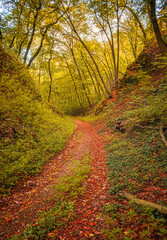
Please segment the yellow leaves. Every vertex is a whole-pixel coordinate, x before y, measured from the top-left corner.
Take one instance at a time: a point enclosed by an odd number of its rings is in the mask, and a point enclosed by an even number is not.
[[[93,234],[89,234],[89,237],[93,237],[95,235]]]
[[[49,234],[48,232],[48,236],[51,238],[55,237],[54,236],[54,232],[50,232]]]
[[[124,231],[124,234],[127,235],[130,233],[128,231]]]

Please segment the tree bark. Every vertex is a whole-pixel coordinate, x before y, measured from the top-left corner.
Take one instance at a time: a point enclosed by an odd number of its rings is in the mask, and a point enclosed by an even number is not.
[[[124,191],[120,191],[119,194],[120,195],[124,197],[130,201],[133,201],[138,204],[144,206],[154,208],[158,210],[158,211],[164,215],[167,215],[167,207],[163,206],[159,204],[158,204],[148,201],[141,199],[138,198],[131,194]]]
[[[111,39],[109,37],[106,30],[105,29],[104,25],[102,24],[98,18],[98,16],[96,14],[95,12],[95,14],[96,18],[104,33],[108,41],[112,54],[114,69],[114,74],[116,77],[116,72],[117,70],[115,56],[114,48],[114,44],[112,30],[108,19],[106,22],[108,26],[110,31]]]
[[[166,55],[167,51],[167,44],[163,41],[161,33],[159,27],[157,20],[156,13],[156,0],[150,0],[148,5],[148,9],[150,20],[152,24],[154,31],[161,53],[162,56]]]

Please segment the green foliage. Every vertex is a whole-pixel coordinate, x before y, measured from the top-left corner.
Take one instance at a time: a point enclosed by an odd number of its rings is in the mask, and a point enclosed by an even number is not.
[[[12,57],[2,51],[0,56],[2,59],[3,64],[1,67],[1,75],[0,88],[1,92],[0,115],[1,126],[0,131],[1,140],[0,143],[1,150],[0,165],[0,176],[1,192],[6,193],[10,192],[10,189],[17,183],[18,179],[26,175],[33,174],[40,171],[42,165],[57,153],[63,149],[68,139],[74,131],[74,123],[69,119],[56,114],[54,114],[41,103],[39,95],[28,73],[21,64]]]
[[[167,233],[165,225],[166,223],[161,214],[152,209],[139,206],[132,202],[128,202],[118,195],[119,191],[122,190],[135,194],[139,194],[140,199],[140,193],[144,192],[146,201],[152,194],[155,196],[155,202],[165,206],[164,198],[160,196],[160,192],[159,189],[165,190],[167,186],[167,183],[164,177],[165,176],[166,166],[167,152],[164,148],[164,144],[161,140],[159,133],[153,129],[140,129],[140,128],[134,131],[136,132],[129,138],[125,135],[121,137],[116,134],[110,139],[110,143],[106,145],[107,157],[108,158],[107,162],[109,170],[108,177],[110,186],[111,204],[104,205],[103,217],[105,218],[105,226],[103,230],[106,239],[120,239],[118,238],[127,239],[154,239],[155,235],[159,239],[164,239]],[[152,190],[145,190],[149,185],[154,186],[153,192],[148,192]]]
[[[165,201],[162,192],[166,190],[167,184],[165,176],[167,163],[167,151],[159,133],[160,124],[163,123],[164,129],[164,134],[166,138],[165,130],[167,122],[167,103],[166,96],[167,90],[165,65],[166,61],[164,57],[159,64],[158,62],[155,69],[147,69],[136,66],[132,75],[134,81],[126,85],[126,89],[120,91],[122,103],[116,105],[110,112],[110,116],[105,118],[108,131],[112,130],[112,134],[108,136],[106,148],[108,161],[107,162],[109,171],[108,176],[110,185],[111,203],[104,206],[104,216],[106,224],[103,230],[106,239],[166,239],[167,232],[165,218],[155,210],[139,206],[131,202],[128,202],[118,195],[119,191],[122,190],[135,194],[140,198],[144,197],[145,200],[150,200],[151,195],[154,202],[165,205]],[[118,121],[123,124],[127,134],[122,134],[119,132],[114,132],[115,126]]]
[[[141,74],[137,76],[140,77],[140,88],[139,88],[134,91],[133,92],[131,104],[136,106],[136,108],[131,110],[124,113],[123,118],[134,118],[136,122],[140,123],[144,122],[148,122],[154,124],[162,123],[167,124],[167,101],[166,94],[167,90],[166,75],[162,78],[161,77],[161,81],[157,87],[157,85],[153,85],[150,80],[150,78],[148,75],[147,77],[145,73],[139,73]],[[137,91],[140,91],[140,95],[136,95]]]
[[[56,195],[57,195],[62,198],[76,199],[78,195],[82,193],[84,189],[81,185],[82,182],[87,178],[87,174],[88,174],[90,170],[90,166],[89,164],[90,160],[88,156],[85,156],[82,160],[82,162],[74,160],[71,164],[71,169],[72,167],[73,172],[71,175],[60,178],[58,182],[59,183],[54,186],[54,190],[56,191]],[[73,169],[75,165],[75,170],[73,170]]]
[[[153,130],[148,130],[145,133],[141,132],[136,133],[135,136],[130,139],[123,139],[120,141],[115,139],[111,143],[107,145],[108,159],[107,163],[109,167],[110,171],[109,176],[109,181],[111,185],[111,189],[110,190],[111,194],[118,193],[118,191],[123,189],[125,190],[127,189],[132,192],[140,191],[143,187],[145,185],[151,181],[155,184],[158,184],[159,186],[163,186],[166,184],[160,176],[166,164],[167,154],[163,147],[163,144],[160,140],[159,134]]]

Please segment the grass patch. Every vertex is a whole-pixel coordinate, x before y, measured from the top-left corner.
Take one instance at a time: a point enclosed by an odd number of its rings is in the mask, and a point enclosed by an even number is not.
[[[71,164],[70,168],[71,170],[71,174],[68,176],[63,177],[59,179],[58,184],[57,184],[53,187],[55,191],[56,195],[62,199],[66,198],[70,199],[74,199],[73,200],[77,198],[78,194],[82,194],[84,190],[82,183],[87,177],[89,172],[90,172],[90,168],[89,161],[90,163],[90,158],[86,155],[82,160],[81,162],[77,160],[74,160]]]

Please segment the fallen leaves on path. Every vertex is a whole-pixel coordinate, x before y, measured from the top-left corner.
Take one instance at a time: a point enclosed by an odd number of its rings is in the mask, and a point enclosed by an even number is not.
[[[88,178],[84,183],[85,190],[84,194],[80,195],[76,201],[75,210],[75,217],[70,221],[65,229],[59,229],[56,235],[63,239],[103,239],[103,236],[100,231],[103,225],[103,220],[100,216],[103,204],[107,202],[107,192],[109,188],[106,177],[106,168],[105,163],[106,159],[106,155],[102,138],[96,132],[95,128],[88,123],[79,120],[75,120],[76,130],[72,138],[71,138],[63,152],[58,155],[52,160],[46,164],[44,170],[37,176],[27,180],[25,183],[21,183],[13,190],[12,195],[1,200],[2,209],[1,220],[2,222],[0,239],[7,239],[11,236],[19,232],[21,232],[32,222],[36,224],[38,213],[42,210],[47,210],[54,206],[54,191],[52,187],[58,180],[60,178],[69,174],[71,167],[71,159],[81,160],[88,152],[92,162],[90,164],[92,168]],[[47,235],[51,238],[55,234],[52,232]]]

